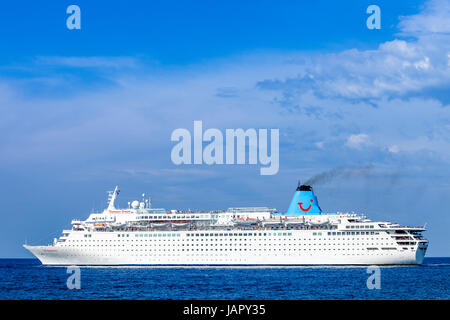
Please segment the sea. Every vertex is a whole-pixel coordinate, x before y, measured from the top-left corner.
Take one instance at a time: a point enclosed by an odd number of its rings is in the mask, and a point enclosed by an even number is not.
[[[431,258],[425,258],[423,265],[416,266],[384,266],[379,268],[334,266],[320,267],[301,266],[297,267],[82,267],[78,270],[61,267],[42,266],[37,259],[0,259],[0,300],[35,300],[39,299],[60,300],[86,300],[99,299],[114,300],[118,299],[149,300],[276,300],[412,300],[420,299],[433,300],[450,300],[450,257],[442,258]]]

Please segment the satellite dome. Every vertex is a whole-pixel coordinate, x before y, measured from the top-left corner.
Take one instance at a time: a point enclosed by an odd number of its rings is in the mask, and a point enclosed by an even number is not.
[[[133,209],[137,209],[139,206],[139,201],[135,200],[131,203],[131,205]]]

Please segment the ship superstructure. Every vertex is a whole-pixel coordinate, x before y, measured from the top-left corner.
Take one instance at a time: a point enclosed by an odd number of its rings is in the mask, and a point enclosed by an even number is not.
[[[43,246],[23,245],[45,265],[316,265],[347,265],[422,264],[429,242],[422,237],[423,227],[411,227],[385,221],[371,221],[364,216],[352,213],[323,213],[311,186],[299,184],[286,213],[279,213],[276,209],[267,207],[242,207],[219,211],[186,211],[152,208],[150,200],[144,198],[128,203],[127,209],[117,209],[114,204],[119,192],[118,186],[108,194],[108,206],[103,212],[90,214],[86,220],[72,220],[72,229],[63,231],[59,238],[55,238],[52,244]]]

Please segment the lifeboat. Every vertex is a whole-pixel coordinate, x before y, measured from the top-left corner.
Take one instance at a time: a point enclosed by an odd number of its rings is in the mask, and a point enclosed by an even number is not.
[[[122,228],[128,225],[125,223],[111,223],[109,226],[113,228]]]
[[[95,224],[94,225],[94,230],[101,230],[105,228],[105,224],[103,223],[97,223]]]
[[[186,222],[182,222],[178,223],[172,223],[172,226],[175,227],[189,227],[190,225],[190,223]]]
[[[293,220],[289,221],[290,220],[286,221],[285,220],[285,225],[294,226],[296,226],[305,225],[305,221],[301,220]]]
[[[330,222],[328,221],[323,221],[317,220],[319,221],[309,221],[308,223],[313,226],[322,226],[330,224]]]
[[[233,220],[233,222],[235,225],[242,226],[249,226],[258,224],[258,221],[256,220],[246,219],[248,220]]]
[[[159,228],[168,227],[169,225],[169,223],[151,223],[151,227],[154,228]]]
[[[277,227],[283,225],[283,222],[280,220],[266,220],[262,222],[263,226],[273,226]]]

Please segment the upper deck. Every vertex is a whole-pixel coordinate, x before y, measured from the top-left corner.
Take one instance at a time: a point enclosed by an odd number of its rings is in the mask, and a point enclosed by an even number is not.
[[[187,210],[167,210],[163,208],[152,208],[150,199],[145,199],[144,195],[141,201],[128,202],[128,209],[119,209],[115,207],[115,201],[119,191],[117,186],[108,196],[108,206],[103,212],[90,214],[86,220],[72,220],[74,231],[108,232],[119,231],[153,231],[202,230],[215,230],[220,229],[237,230],[341,230],[357,232],[362,229],[370,231],[376,231],[403,230],[418,233],[425,231],[425,227],[419,227],[401,226],[397,223],[378,221],[371,221],[364,216],[353,213],[326,213],[321,210],[310,187],[299,186],[293,199],[305,202],[307,197],[313,197],[311,203],[315,203],[317,208],[320,212],[309,214],[306,206],[302,206],[300,201],[297,207],[302,208],[298,213],[292,214],[293,209],[285,213],[277,212],[276,208],[266,207],[233,207],[226,210],[195,211]]]

